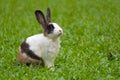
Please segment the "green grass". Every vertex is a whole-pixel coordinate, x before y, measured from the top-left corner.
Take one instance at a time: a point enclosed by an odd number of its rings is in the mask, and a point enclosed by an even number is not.
[[[53,0],[45,0],[47,1],[41,0],[0,0],[0,80],[55,80],[120,80],[120,1],[118,0]],[[56,22],[63,28],[64,32],[65,33],[61,36],[61,40],[62,42],[60,51],[55,61],[55,71],[51,71],[47,68],[42,68],[36,67],[34,68],[23,65],[18,66],[18,63],[16,62],[16,58],[19,46],[24,39],[31,35],[40,33],[42,32],[42,28],[41,27],[38,23],[35,18],[34,11],[37,9],[41,9],[45,14],[47,6],[48,7],[50,7],[52,12],[52,21]],[[111,58],[109,54],[111,52],[114,54]]]

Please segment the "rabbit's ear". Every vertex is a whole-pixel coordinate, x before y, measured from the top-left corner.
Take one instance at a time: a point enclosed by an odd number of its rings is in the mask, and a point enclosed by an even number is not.
[[[46,25],[47,26],[45,18],[43,13],[41,12],[43,11],[37,10],[35,12],[36,18],[41,25],[42,25],[44,29],[46,29]]]
[[[46,22],[49,23],[51,22],[51,15],[50,8],[47,8],[46,18]]]

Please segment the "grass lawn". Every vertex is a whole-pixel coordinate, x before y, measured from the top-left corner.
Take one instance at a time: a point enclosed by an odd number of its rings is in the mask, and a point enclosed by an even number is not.
[[[120,0],[45,0],[0,0],[0,80],[120,80]],[[55,61],[55,70],[51,72],[48,68],[44,68],[34,67],[36,68],[28,67],[25,64],[18,66],[18,63],[16,62],[16,58],[19,46],[23,40],[29,36],[40,33],[42,32],[42,28],[36,20],[34,13],[35,9],[39,9],[46,13],[47,6],[51,8],[52,16],[52,21],[57,23],[63,28],[64,32],[64,33],[61,37],[61,48],[59,53]]]

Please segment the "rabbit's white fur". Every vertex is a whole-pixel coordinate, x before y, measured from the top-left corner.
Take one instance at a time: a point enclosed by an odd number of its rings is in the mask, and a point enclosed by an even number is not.
[[[48,35],[49,37],[44,36],[44,34],[40,34],[32,36],[27,38],[26,43],[29,44],[30,48],[30,50],[32,50],[37,56],[42,57],[43,61],[44,59],[45,65],[46,66],[51,67],[49,66],[54,66],[54,61],[59,50],[60,46],[60,38],[59,37],[55,37],[53,36],[57,36],[61,33],[58,31],[62,31],[62,29],[55,23],[51,23],[53,24],[55,28],[53,32],[55,33]]]

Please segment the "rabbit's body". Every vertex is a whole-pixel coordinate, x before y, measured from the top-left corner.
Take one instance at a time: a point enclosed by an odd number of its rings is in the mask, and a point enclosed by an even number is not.
[[[50,39],[49,38],[44,36],[44,34],[38,34],[27,38],[26,40],[26,44],[30,45],[29,46],[29,50],[33,51],[33,55],[34,54],[39,57],[43,59],[44,63],[42,63],[46,65],[44,66],[54,66],[54,61],[59,50],[60,46],[60,39],[58,38],[54,40]],[[25,55],[22,56],[24,57],[28,60],[29,59],[33,62],[39,63],[39,61],[38,60],[34,61],[34,59],[28,56],[31,54],[26,54],[25,52],[21,53]],[[24,63],[29,63],[29,61],[27,62],[25,61]],[[20,47],[20,51],[23,51],[21,49]]]
[[[46,20],[45,18],[42,12],[43,11],[37,10],[36,9],[35,14],[38,21],[42,26],[44,30],[44,33],[35,35],[27,38],[21,45],[19,49],[18,56],[18,62],[22,63],[31,64],[31,63],[34,64],[42,64],[40,65],[50,67],[54,66],[54,61],[56,57],[56,56],[58,53],[60,46],[60,36],[63,32],[62,28],[58,25],[55,23],[51,23],[50,9],[49,8],[47,9]]]

